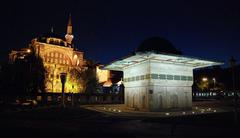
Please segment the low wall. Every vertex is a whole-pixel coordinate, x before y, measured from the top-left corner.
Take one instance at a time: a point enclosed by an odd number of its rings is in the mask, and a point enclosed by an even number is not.
[[[124,100],[123,95],[117,94],[106,94],[102,93],[96,94],[77,94],[65,93],[65,103],[68,104],[76,104],[74,105],[83,104],[120,104],[124,103]],[[16,94],[12,95],[6,94],[0,94],[0,100],[6,102],[14,102],[17,100],[23,101],[28,100],[36,100],[39,106],[40,105],[56,105],[61,103],[62,94],[60,93],[40,93],[38,94],[31,94],[25,95],[27,94]]]

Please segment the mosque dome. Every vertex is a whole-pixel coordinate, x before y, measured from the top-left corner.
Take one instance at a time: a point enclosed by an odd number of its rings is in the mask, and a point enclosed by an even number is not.
[[[40,36],[40,37],[49,38],[53,38],[65,40],[65,38],[60,35],[57,34],[51,31],[51,32],[46,33]]]
[[[57,34],[52,31],[47,33],[46,33],[36,38],[38,39],[35,39],[39,42],[51,44],[61,46],[67,46],[66,39],[63,37]]]
[[[174,54],[181,55],[182,53],[182,52],[176,49],[167,39],[160,37],[152,37],[145,39],[140,45],[137,49],[136,52],[152,52],[159,53]]]

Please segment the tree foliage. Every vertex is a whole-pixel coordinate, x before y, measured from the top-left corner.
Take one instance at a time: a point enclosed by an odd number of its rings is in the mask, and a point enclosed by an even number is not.
[[[96,93],[100,92],[100,86],[98,82],[98,79],[96,73],[96,67],[94,62],[92,61],[87,61],[86,63],[86,67],[85,71],[82,72],[81,75],[82,80],[84,88],[85,93]]]
[[[36,55],[34,49],[33,50],[32,48],[30,53],[25,55],[24,58],[20,59],[16,59],[14,63],[6,63],[2,65],[1,78],[0,77],[1,88],[7,92],[16,93],[29,93],[44,92],[45,90],[45,86],[44,82],[45,78],[45,68],[44,68],[42,59]]]

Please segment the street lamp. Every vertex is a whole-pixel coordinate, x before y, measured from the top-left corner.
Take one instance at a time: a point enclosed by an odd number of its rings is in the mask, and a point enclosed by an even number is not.
[[[203,79],[202,77],[202,81],[206,82],[207,80],[208,82],[208,78],[204,77]]]
[[[236,61],[232,56],[231,59],[229,61],[232,71],[232,89],[234,93],[234,107],[235,111],[234,109],[234,114],[235,122],[237,123],[238,122],[237,109],[237,93],[235,89],[235,67]]]
[[[30,53],[31,51],[31,49],[27,49],[27,53]]]
[[[74,85],[72,85],[72,106],[74,106]]]
[[[60,75],[62,86],[62,107],[65,108],[65,98],[64,91],[66,80],[67,73],[60,73]]]
[[[216,79],[214,77],[213,80],[213,90],[215,90]]]

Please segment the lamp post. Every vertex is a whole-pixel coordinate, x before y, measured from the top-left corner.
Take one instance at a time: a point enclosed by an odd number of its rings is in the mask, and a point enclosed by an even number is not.
[[[203,83],[204,81],[203,86],[203,90],[206,89],[204,90],[208,90],[208,78],[207,77],[203,77],[202,80]],[[206,88],[205,86],[206,84]]]
[[[232,89],[234,93],[234,110],[235,108],[234,113],[235,123],[239,122],[238,121],[237,110],[237,94],[235,88],[235,67],[236,61],[232,56],[230,60],[229,60],[232,71]]]
[[[235,67],[236,61],[232,56],[230,60],[229,60],[232,72],[232,89],[234,92],[234,98],[236,94],[235,93]]]
[[[213,90],[215,90],[216,80],[217,79],[213,78]]]
[[[72,85],[72,106],[74,106],[74,85]]]
[[[64,91],[66,79],[67,73],[60,73],[60,75],[62,86],[62,107],[65,108],[65,96]]]

